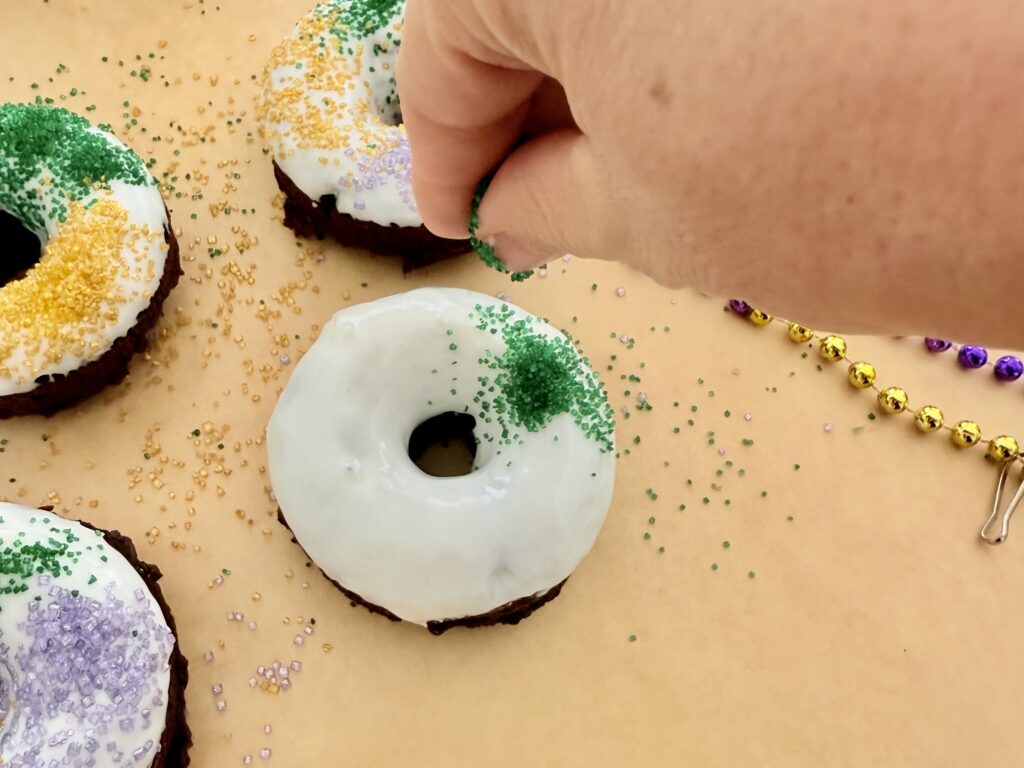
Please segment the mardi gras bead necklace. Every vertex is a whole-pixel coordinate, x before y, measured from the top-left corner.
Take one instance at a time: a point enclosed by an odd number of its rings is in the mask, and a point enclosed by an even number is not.
[[[828,362],[838,363],[842,361],[848,364],[847,379],[854,388],[873,390],[883,413],[891,415],[907,414],[913,417],[919,430],[928,434],[946,430],[957,447],[967,449],[980,444],[986,446],[985,457],[1001,466],[991,513],[980,531],[981,539],[990,544],[998,544],[1006,540],[1011,517],[1024,496],[1024,461],[1018,441],[1009,434],[984,440],[979,425],[974,421],[962,420],[951,426],[946,423],[943,411],[935,405],[924,405],[912,409],[906,389],[896,386],[879,387],[876,383],[877,373],[875,367],[866,361],[857,361],[849,356],[845,339],[839,335],[818,333],[801,324],[780,318],[753,307],[744,300],[734,299],[729,302],[729,309],[758,326],[766,326],[774,322],[786,327],[788,337],[795,343],[817,343],[820,356]],[[1005,509],[1002,504],[1003,492],[1012,465],[1022,466],[1022,481]],[[982,356],[976,350],[986,353],[980,363],[964,367],[980,367],[987,362],[987,350],[965,344],[957,350],[960,356],[968,355],[972,364]],[[927,339],[926,344],[931,351],[942,351],[951,347],[951,343],[935,339]],[[1016,357],[1006,356],[1012,361],[1020,362]],[[996,376],[1001,379],[997,363]],[[932,350],[932,345],[942,348]]]

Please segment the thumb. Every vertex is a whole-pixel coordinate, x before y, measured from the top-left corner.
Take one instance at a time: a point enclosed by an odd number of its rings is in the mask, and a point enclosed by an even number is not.
[[[623,214],[617,212],[609,179],[596,160],[589,140],[577,131],[563,130],[546,134],[519,147],[503,162],[492,179],[480,204],[477,237],[493,245],[497,255],[511,272],[526,270],[569,253],[595,258],[606,258],[616,253],[623,240]]]

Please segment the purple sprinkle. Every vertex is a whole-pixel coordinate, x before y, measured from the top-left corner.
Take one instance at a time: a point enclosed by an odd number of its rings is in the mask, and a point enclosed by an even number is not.
[[[984,347],[973,345],[963,345],[959,350],[957,359],[961,366],[968,369],[976,369],[984,366],[988,359],[988,352]]]
[[[945,351],[951,348],[952,344],[950,341],[937,338],[928,337],[924,339],[924,344],[927,350],[930,352],[936,353]]]
[[[994,374],[997,379],[1002,382],[1009,382],[1017,380],[1024,372],[1024,364],[1019,357],[1008,355],[999,358],[995,364],[994,369]]]

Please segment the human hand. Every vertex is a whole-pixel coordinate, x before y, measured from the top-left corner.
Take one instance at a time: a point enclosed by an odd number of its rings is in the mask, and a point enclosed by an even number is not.
[[[889,4],[778,0],[752,5],[709,0],[635,0],[625,3],[536,0],[411,0],[398,69],[403,114],[414,155],[414,186],[426,226],[443,236],[465,237],[470,201],[479,179],[496,172],[480,210],[480,235],[493,238],[498,255],[514,270],[528,268],[565,252],[627,262],[669,285],[690,285],[718,295],[738,294],[808,322],[851,330],[888,330],[1024,343],[1024,333],[1004,321],[1024,276],[1024,229],[1017,221],[1024,199],[1024,101],[1019,96],[1024,44],[1024,7],[1007,1],[975,4],[964,0],[905,0]]]

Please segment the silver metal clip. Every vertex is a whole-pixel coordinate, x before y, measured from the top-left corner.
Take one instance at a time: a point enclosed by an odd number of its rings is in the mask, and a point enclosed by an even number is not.
[[[1000,513],[1000,506],[1003,492],[1010,469],[1011,464],[1016,462],[1005,462],[1001,471],[996,490],[992,513],[987,520],[981,530],[980,535],[985,542],[993,545],[1001,543],[1008,537],[1008,529],[1011,517],[1024,496],[1024,469],[1022,475],[1021,481],[1013,497],[1002,513],[999,535],[994,537],[990,530]]]

